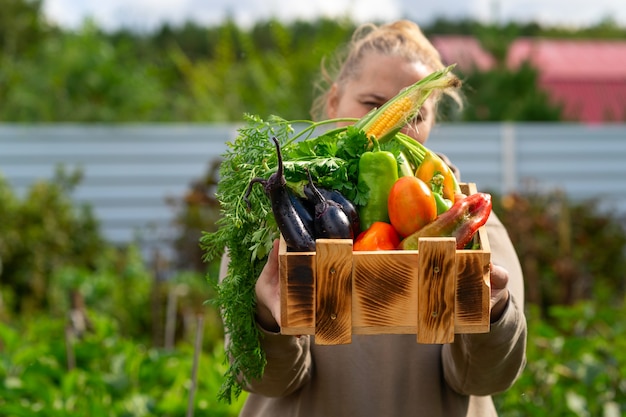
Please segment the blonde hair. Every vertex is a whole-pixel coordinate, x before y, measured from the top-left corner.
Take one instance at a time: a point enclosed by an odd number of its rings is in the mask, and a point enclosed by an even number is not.
[[[311,109],[311,114],[314,120],[325,119],[327,99],[330,90],[333,84],[342,85],[347,80],[353,79],[359,75],[362,60],[369,54],[373,52],[385,55],[398,56],[410,62],[420,62],[433,72],[444,68],[439,52],[426,37],[416,23],[406,20],[401,20],[379,26],[371,23],[362,25],[356,29],[350,41],[344,50],[339,50],[338,65],[335,70],[326,68],[326,61],[322,62],[320,78],[315,86],[317,94]],[[461,98],[457,90],[446,91],[443,93],[450,96],[462,107]]]

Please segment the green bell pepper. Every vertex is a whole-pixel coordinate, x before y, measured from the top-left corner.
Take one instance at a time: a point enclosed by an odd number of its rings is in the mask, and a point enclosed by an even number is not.
[[[389,222],[388,207],[388,200],[390,191],[393,185],[398,180],[398,163],[393,153],[386,151],[369,151],[362,154],[359,160],[358,169],[358,185],[359,190],[368,190],[368,195],[366,203],[358,207],[359,215],[362,232],[366,230],[376,221]]]

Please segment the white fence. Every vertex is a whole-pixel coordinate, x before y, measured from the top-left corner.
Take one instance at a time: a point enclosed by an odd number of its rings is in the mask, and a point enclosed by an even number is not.
[[[226,150],[225,143],[236,135],[237,125],[6,125],[0,125],[0,172],[21,196],[37,179],[50,179],[59,163],[70,169],[81,168],[85,177],[74,192],[75,200],[92,205],[106,237],[115,242],[127,242],[133,239],[164,239],[170,237],[174,210],[166,201],[168,197],[182,197],[192,182],[202,177],[212,161]],[[435,128],[427,145],[432,149],[445,153],[461,170],[464,181],[476,182],[480,189],[502,192],[525,189],[530,185],[542,191],[562,189],[574,200],[599,198],[604,206],[626,215],[626,125],[530,124],[444,124]]]

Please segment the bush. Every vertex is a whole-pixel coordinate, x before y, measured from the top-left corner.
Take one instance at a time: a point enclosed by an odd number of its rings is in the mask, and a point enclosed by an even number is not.
[[[626,278],[623,273],[626,269],[626,230],[624,222],[614,213],[601,210],[598,201],[571,202],[563,192],[555,191],[550,193],[542,194],[529,192],[509,195],[493,199],[494,209],[506,227],[519,256],[524,271],[527,303],[538,305],[545,315],[552,305],[572,305],[579,301],[595,297],[602,301],[621,301],[626,287]]]
[[[522,376],[510,390],[494,398],[502,417],[542,416],[594,416],[617,417],[626,413],[626,386],[622,378],[626,373],[626,328],[622,319],[626,311],[625,292],[626,282],[623,272],[626,268],[626,233],[623,220],[614,213],[601,210],[597,201],[571,202],[563,192],[556,191],[545,194],[529,192],[494,198],[494,208],[507,228],[521,261],[525,277],[528,329],[527,366]]]
[[[69,175],[60,167],[52,180],[35,183],[21,200],[11,189],[8,183],[0,177],[0,270],[0,314],[8,321],[18,321],[33,314],[43,313],[63,318],[68,314],[84,315],[87,308],[106,315],[117,321],[121,334],[158,346],[164,346],[168,303],[176,307],[174,343],[187,335],[190,319],[201,312],[207,315],[211,337],[205,343],[212,349],[222,337],[221,322],[216,312],[205,307],[203,302],[210,297],[210,288],[202,272],[175,272],[165,280],[150,269],[137,246],[132,243],[121,248],[105,241],[89,206],[77,206],[71,197],[71,192],[81,179],[80,171]]]
[[[202,273],[177,271],[164,280],[151,271],[135,245],[116,247],[101,239],[97,223],[88,207],[76,207],[69,194],[80,179],[80,174],[68,175],[60,169],[54,181],[34,184],[23,199],[18,198],[0,177],[0,256],[3,262],[0,307],[4,308],[0,325],[0,379],[4,381],[0,389],[0,415],[29,416],[62,416],[79,415],[104,416],[185,416],[188,405],[195,348],[194,341],[199,324],[203,323],[194,412],[196,416],[236,416],[244,397],[231,405],[218,403],[217,396],[225,370],[221,321],[216,310],[205,305],[205,301],[212,296]]]
[[[589,300],[579,302],[572,306],[553,306],[548,309],[547,318],[543,320],[537,306],[530,306],[527,317],[529,326],[527,355],[528,363],[521,377],[510,390],[494,398],[501,417],[595,416],[618,417],[626,414],[626,385],[622,377],[626,374],[626,326],[623,320],[626,310],[624,301],[614,305]]]
[[[191,343],[182,343],[174,350],[152,348],[121,336],[117,322],[108,316],[89,311],[93,328],[77,339],[65,332],[65,320],[40,314],[23,323],[19,328],[0,323],[0,377],[4,382],[0,387],[0,415],[23,416],[73,416],[112,417],[117,416],[154,417],[185,416],[190,396],[194,349]],[[194,416],[228,417],[237,415],[245,395],[231,405],[218,402],[216,396],[225,370],[222,347],[218,345],[213,350],[204,350],[199,357],[197,373],[198,377],[194,405]]]
[[[203,262],[204,254],[199,244],[203,232],[213,232],[217,230],[216,223],[221,215],[219,202],[215,195],[219,178],[219,169],[222,159],[218,157],[209,162],[205,175],[191,183],[185,195],[180,199],[170,199],[169,203],[177,212],[175,223],[179,231],[172,245],[176,255],[174,262],[176,268],[199,272],[204,274],[208,272],[217,273],[219,265],[219,259],[209,264]]]
[[[80,171],[70,174],[59,168],[54,179],[50,181],[41,181],[33,184],[23,199],[19,199],[12,191],[5,179],[0,175],[0,252],[2,287],[3,297],[9,311],[16,313],[26,313],[47,308],[49,304],[50,277],[57,271],[66,266],[93,268],[98,257],[104,250],[106,245],[100,234],[98,223],[88,205],[76,207],[70,196],[72,189],[81,179]]]

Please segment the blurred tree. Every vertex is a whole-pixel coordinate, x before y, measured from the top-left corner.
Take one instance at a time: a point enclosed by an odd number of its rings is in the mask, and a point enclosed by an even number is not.
[[[190,58],[197,59],[207,57],[211,50],[211,46],[217,39],[216,30],[204,27],[192,22],[187,22],[181,26],[175,28],[167,24],[164,25],[147,39],[152,43],[153,51],[158,53],[163,47],[175,44],[180,46]]]
[[[42,0],[0,0],[0,9],[2,12],[0,15],[0,54],[6,56],[13,57],[19,54],[25,53],[31,50],[41,41],[45,34],[50,28],[44,21],[41,10]]]
[[[286,23],[273,19],[258,22],[250,28],[238,27],[231,18],[211,27],[204,27],[189,22],[179,26],[165,25],[152,32],[137,32],[127,28],[106,34],[92,22],[86,21],[78,31],[61,30],[48,25],[42,16],[41,0],[0,0],[3,12],[0,21],[0,121],[25,122],[103,122],[148,121],[225,122],[240,121],[244,112],[259,114],[262,118],[274,113],[289,119],[310,118],[310,109],[323,60],[332,70],[338,48],[349,40],[356,24],[349,19],[321,19]],[[558,109],[546,104],[545,94],[536,88],[536,75],[529,68],[512,73],[501,68],[487,73],[466,74],[466,93],[471,106],[464,117],[455,113],[443,120],[543,120],[558,120]],[[608,17],[597,25],[574,32],[566,28],[544,28],[535,23],[521,24],[487,25],[471,20],[452,21],[440,19],[423,28],[427,35],[460,33],[475,36],[502,62],[509,43],[516,37],[549,35],[565,37],[593,37],[624,38],[626,31]]]
[[[4,105],[0,109],[0,120],[39,122],[49,121],[102,122],[142,120],[173,120],[175,115],[164,111],[168,105],[166,94],[158,78],[153,74],[151,66],[139,61],[122,46],[115,48],[102,35],[92,23],[87,22],[78,33],[64,33],[43,39],[29,57],[17,57],[7,61],[0,71],[0,97]]]
[[[0,229],[0,259],[2,259],[2,287],[10,288],[13,293],[9,299],[13,301],[12,310],[22,312],[47,306],[50,278],[52,273],[62,267],[68,265],[92,267],[94,261],[105,245],[104,241],[100,235],[99,224],[89,206],[75,207],[70,197],[71,190],[81,181],[81,172],[68,173],[60,166],[52,182],[41,181],[33,184],[22,199],[16,197],[5,179],[0,176],[0,215],[3,225]]]
[[[559,121],[561,117],[561,107],[550,103],[547,93],[539,88],[537,84],[537,71],[529,65],[525,65],[516,71],[498,68],[484,72],[475,72],[468,74],[464,79],[464,92],[469,104],[465,109],[461,118],[466,121]]]
[[[249,32],[239,29],[232,21],[223,23],[217,43],[213,45],[206,58],[194,59],[181,47],[172,48],[170,53],[185,83],[185,88],[191,99],[185,113],[189,120],[218,121],[240,121],[244,112],[258,114],[265,117],[273,113],[289,119],[308,118],[313,95],[313,82],[318,74],[322,58],[333,53],[337,47],[348,40],[353,27],[330,20],[321,20],[314,23],[296,22],[289,27],[275,19],[255,25]]]
[[[497,32],[502,31],[507,34],[513,31],[517,33],[517,36],[537,36],[544,32],[545,29],[535,22],[521,23],[513,22],[509,22],[505,25],[497,24],[487,24],[471,19],[465,19],[451,20],[444,18],[438,18],[424,28],[424,32],[428,35],[441,34],[470,35],[480,37],[482,33],[489,32]],[[506,40],[508,36],[501,39]]]

